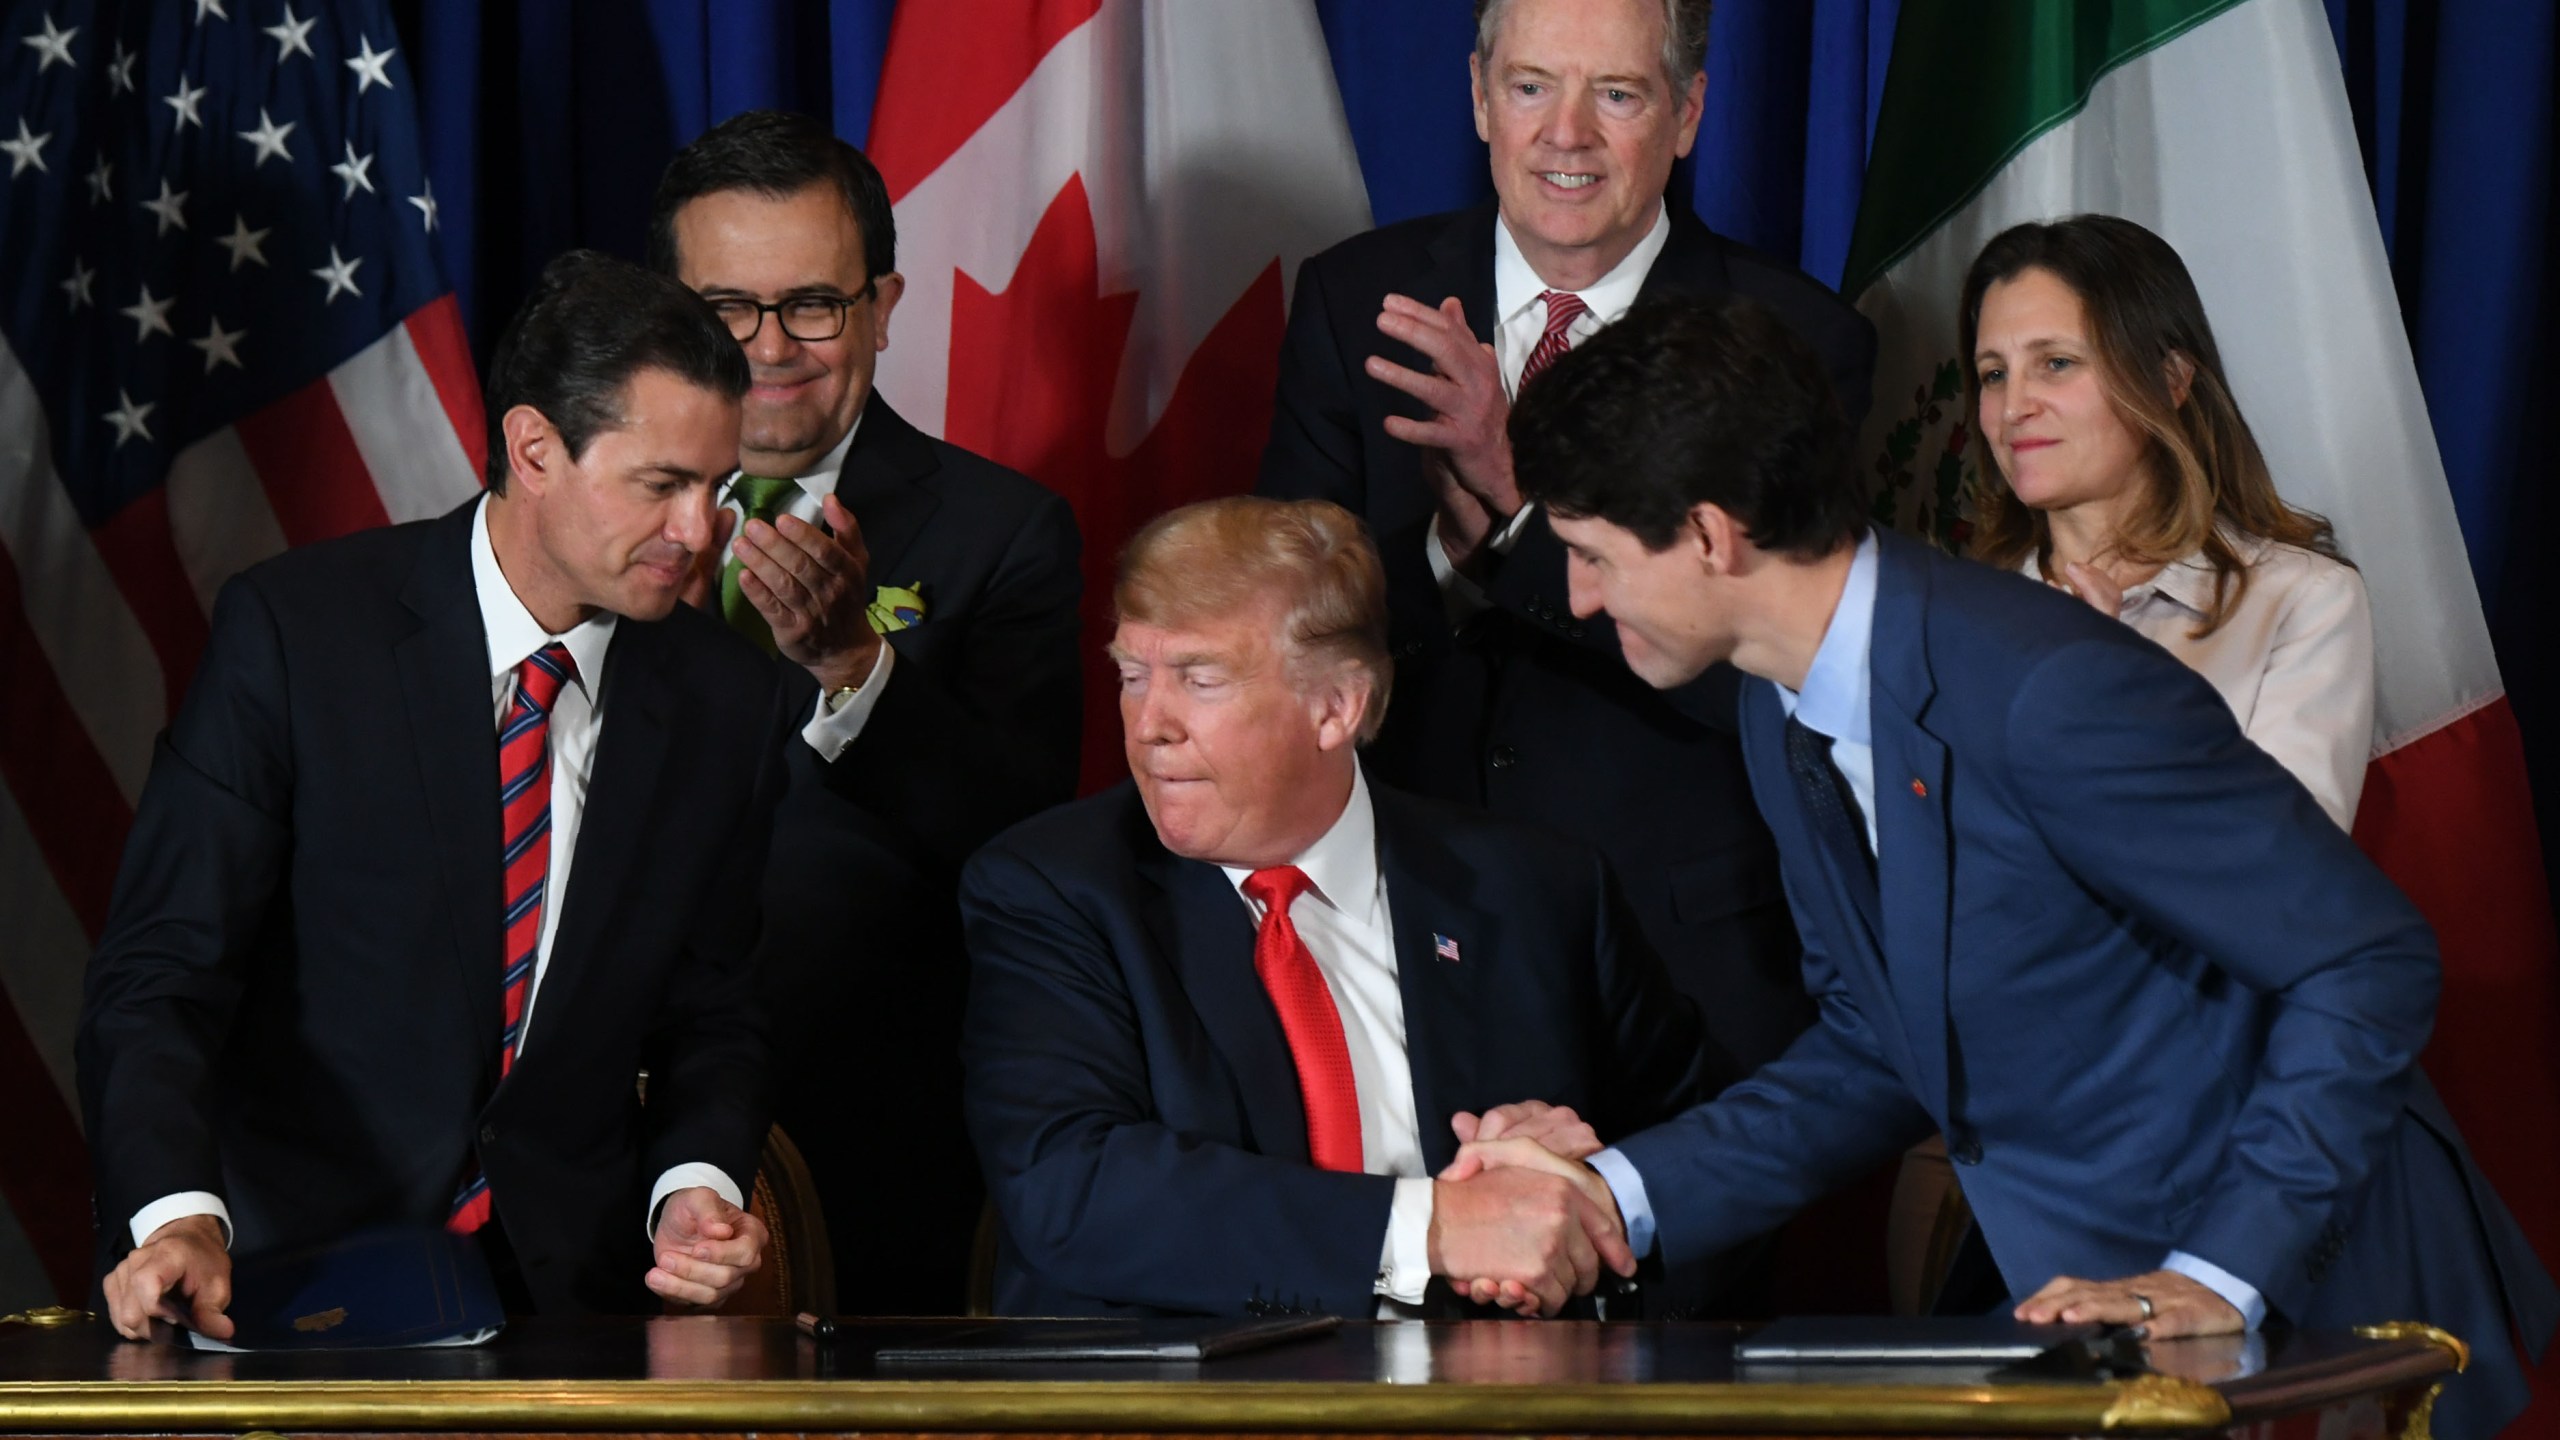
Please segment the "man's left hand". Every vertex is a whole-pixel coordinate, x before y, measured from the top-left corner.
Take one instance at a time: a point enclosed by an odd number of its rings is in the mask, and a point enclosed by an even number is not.
[[[883,640],[869,625],[868,554],[857,522],[837,498],[830,494],[821,502],[828,530],[786,514],[773,523],[749,521],[738,536],[735,548],[741,560],[740,590],[767,622],[781,656],[809,670],[825,692],[859,685],[871,675]]]
[[[2147,1338],[2157,1339],[2236,1333],[2245,1329],[2243,1314],[2209,1288],[2181,1272],[2162,1270],[2118,1280],[2100,1282],[2059,1275],[2014,1309],[2014,1318],[2032,1324],[2097,1322],[2140,1327]],[[2150,1301],[2152,1313],[2146,1320],[2143,1299]]]
[[[687,1306],[710,1307],[728,1300],[743,1284],[747,1276],[760,1267],[768,1233],[762,1220],[730,1203],[707,1185],[676,1190],[664,1200],[655,1236],[656,1265],[643,1277],[649,1289],[667,1300]]]

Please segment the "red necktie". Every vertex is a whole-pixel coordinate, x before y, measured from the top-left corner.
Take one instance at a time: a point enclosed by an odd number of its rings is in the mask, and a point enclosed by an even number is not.
[[[563,645],[555,641],[526,659],[519,668],[516,692],[499,736],[500,797],[502,806],[504,923],[503,937],[501,1077],[511,1071],[538,951],[543,921],[549,855],[551,771],[548,731],[549,715],[564,685],[576,675],[575,661]],[[492,1206],[484,1172],[477,1169],[455,1198],[446,1229],[470,1235],[488,1223]]]
[[[1294,865],[1256,871],[1243,882],[1243,893],[1265,907],[1255,946],[1255,967],[1281,1020],[1299,1080],[1311,1159],[1319,1169],[1359,1173],[1363,1168],[1363,1144],[1357,1091],[1341,1020],[1323,975],[1289,917],[1291,902],[1311,887],[1310,879]]]
[[[1519,382],[1521,389],[1572,348],[1568,332],[1573,321],[1587,313],[1589,309],[1577,294],[1550,290],[1542,292],[1540,298],[1546,306],[1546,324],[1540,339],[1525,364]]]

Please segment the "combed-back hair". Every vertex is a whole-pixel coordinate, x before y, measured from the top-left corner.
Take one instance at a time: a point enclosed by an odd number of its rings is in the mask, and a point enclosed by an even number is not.
[[[2142,489],[2115,538],[2116,553],[2131,562],[2166,565],[2200,552],[2214,574],[2214,596],[2193,633],[2198,639],[2211,633],[2238,607],[2249,583],[2248,565],[2234,537],[2259,537],[2340,558],[2328,520],[2285,503],[2230,387],[2201,299],[2182,260],[2165,240],[2135,222],[2109,215],[2087,214],[2056,222],[2019,224],[1992,238],[1970,268],[1961,297],[1960,338],[1980,486],[1974,556],[2001,568],[2016,568],[2030,555],[2049,562],[2053,543],[2047,515],[2020,501],[2002,478],[1979,422],[1981,391],[1976,355],[1981,307],[1990,288],[2032,269],[2046,271],[2075,293],[2082,305],[2096,368],[2117,415],[2145,441]],[[2191,370],[2183,403],[2171,387],[2177,358]]]
[[[552,260],[499,343],[492,362],[485,397],[488,431],[487,479],[490,490],[503,493],[509,466],[503,417],[520,404],[541,413],[560,434],[572,460],[581,457],[597,434],[623,424],[622,400],[628,383],[640,370],[656,368],[737,402],[749,387],[749,368],[742,349],[705,301],[669,277],[590,250],[572,250]]]
[[[1707,48],[1712,0],[1657,0],[1665,23],[1660,62],[1675,98],[1684,92],[1691,77],[1702,72]],[[1511,8],[1512,0],[1475,0],[1476,54],[1480,67],[1489,66],[1502,24]]]
[[[1122,550],[1113,600],[1118,620],[1169,629],[1233,617],[1276,603],[1283,651],[1292,679],[1302,690],[1347,672],[1366,684],[1371,698],[1358,741],[1373,739],[1385,716],[1392,681],[1384,569],[1364,522],[1334,502],[1237,496],[1186,505],[1155,518]]]
[[[1557,361],[1524,390],[1508,421],[1515,469],[1523,493],[1564,517],[1601,519],[1631,532],[1651,551],[1669,547],[1700,503],[1712,503],[1732,516],[1756,547],[1804,560],[1830,555],[1864,534],[1868,496],[1852,460],[1852,436],[1819,354],[1767,307],[1737,294],[1646,301]]]
[[[895,223],[885,181],[862,151],[835,136],[825,124],[807,115],[756,109],[738,114],[705,132],[676,155],[663,174],[654,195],[647,247],[650,266],[668,275],[678,274],[679,260],[674,228],[675,213],[687,202],[711,194],[741,189],[779,200],[821,183],[834,187],[859,225],[868,281],[895,271]]]

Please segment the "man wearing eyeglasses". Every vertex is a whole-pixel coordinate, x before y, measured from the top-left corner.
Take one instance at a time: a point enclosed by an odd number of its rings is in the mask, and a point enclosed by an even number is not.
[[[958,1023],[965,976],[955,899],[959,863],[1000,828],[1072,795],[1080,737],[1077,659],[1080,539],[1068,504],[1026,477],[917,431],[871,387],[902,287],[887,187],[868,159],[812,118],[768,111],[743,113],[708,131],[673,159],[657,190],[649,242],[652,263],[705,296],[742,344],[751,366],[738,473],[724,484],[716,544],[692,595],[813,684],[765,883],[766,993],[773,1012],[780,1123],[802,1148],[826,1205],[844,1307],[868,1313],[929,1313],[959,1309],[982,1194],[959,1114]],[[886,1185],[858,1157],[899,1154],[907,1181]]]

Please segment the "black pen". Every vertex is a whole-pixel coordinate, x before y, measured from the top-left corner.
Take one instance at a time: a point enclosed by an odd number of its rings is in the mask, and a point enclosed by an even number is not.
[[[796,1315],[796,1326],[804,1333],[820,1341],[832,1340],[838,1333],[838,1323],[831,1317],[824,1317],[805,1312]]]

